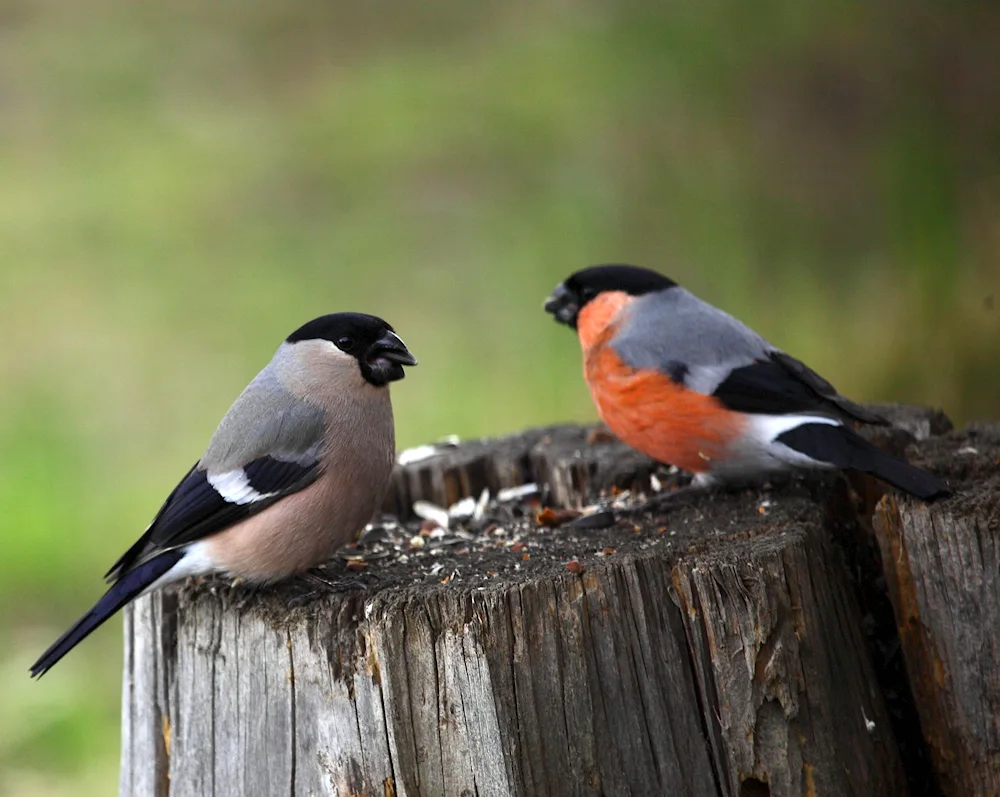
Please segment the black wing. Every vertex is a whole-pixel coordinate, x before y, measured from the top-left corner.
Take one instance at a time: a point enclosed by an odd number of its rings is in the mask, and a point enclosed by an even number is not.
[[[224,529],[256,513],[313,482],[319,474],[318,459],[312,458],[290,462],[270,457],[262,457],[249,463],[242,468],[250,489],[237,501],[228,499],[211,484],[207,471],[193,467],[169,496],[142,537],[114,564],[106,575],[109,580],[116,580],[151,555],[192,542]]]
[[[759,359],[748,365],[734,369],[716,388],[713,394],[728,408],[740,412],[771,414],[781,414],[803,412],[817,412],[850,418],[870,424],[887,424],[885,419],[837,393],[833,385],[798,360],[782,352],[770,352],[768,359]]]

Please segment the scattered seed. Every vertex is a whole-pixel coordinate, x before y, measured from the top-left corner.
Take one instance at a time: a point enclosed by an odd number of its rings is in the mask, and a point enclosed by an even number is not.
[[[615,441],[615,436],[607,429],[603,427],[596,427],[589,430],[586,439],[587,445],[593,445],[601,443],[606,443]]]
[[[488,488],[484,488],[478,500],[475,505],[472,517],[473,521],[481,521],[484,516],[489,503],[490,493]]]
[[[583,568],[579,561],[574,559],[566,563],[566,569],[572,573],[578,575],[583,572]]]
[[[443,453],[447,450],[455,447],[460,443],[460,438],[456,435],[449,435],[442,438],[437,442],[433,444],[426,444],[410,448],[400,452],[397,458],[397,463],[401,466],[412,464],[438,455]]]
[[[567,522],[574,521],[581,517],[581,512],[574,509],[554,509],[550,507],[546,507],[536,514],[535,518],[538,525],[553,528],[560,526]]]
[[[449,516],[447,511],[439,506],[428,501],[419,500],[413,503],[413,512],[419,517],[425,520],[435,520],[440,527],[447,528],[449,524]]]
[[[464,520],[472,517],[476,509],[477,503],[475,499],[470,496],[468,496],[453,504],[447,511],[449,518],[456,520]]]
[[[432,518],[421,521],[419,529],[422,535],[427,536],[433,531],[441,528],[437,520]]]
[[[496,496],[497,503],[506,503],[521,500],[529,496],[539,493],[539,486],[535,483],[527,483],[519,486],[501,489]]]
[[[406,466],[434,457],[444,451],[436,445],[421,445],[401,451],[396,459],[399,466]]]

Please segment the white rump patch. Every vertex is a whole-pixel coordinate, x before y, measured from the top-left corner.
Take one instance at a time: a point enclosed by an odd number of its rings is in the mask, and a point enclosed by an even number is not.
[[[215,474],[209,472],[206,475],[207,480],[221,497],[229,503],[241,505],[249,504],[275,495],[275,493],[260,493],[251,486],[247,475],[243,468]]]
[[[787,466],[813,468],[825,468],[832,467],[827,463],[813,458],[782,443],[776,439],[782,434],[803,425],[820,424],[835,426],[842,426],[838,420],[822,416],[808,415],[786,415],[782,416],[754,414],[752,418],[751,434],[759,447],[759,455],[763,461],[770,460],[774,464],[780,463]]]
[[[814,459],[776,440],[783,433],[806,424],[842,425],[837,420],[821,416],[800,414],[784,415],[748,414],[749,425],[743,437],[732,444],[724,460],[713,463],[710,476],[723,480],[753,478],[772,472],[795,468],[829,468],[830,464]]]
[[[208,553],[208,545],[200,540],[187,546],[183,557],[168,571],[145,588],[141,594],[145,595],[165,585],[182,580],[190,576],[199,576],[221,571],[217,564]]]

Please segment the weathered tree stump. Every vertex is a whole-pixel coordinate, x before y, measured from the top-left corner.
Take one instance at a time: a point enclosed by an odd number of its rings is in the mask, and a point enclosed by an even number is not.
[[[330,589],[295,580],[256,594],[215,581],[169,589],[141,600],[127,611],[121,795],[733,795],[895,795],[936,793],[914,761],[927,751],[900,742],[900,728],[920,725],[905,682],[891,683],[873,647],[896,645],[895,628],[872,628],[848,547],[870,535],[872,508],[881,491],[867,481],[853,501],[842,477],[807,478],[704,498],[655,517],[599,528],[539,526],[537,498],[505,497],[501,490],[536,481],[546,505],[586,507],[612,491],[646,491],[675,477],[598,430],[561,427],[461,445],[397,469],[386,506],[407,524],[384,523],[327,568]],[[996,644],[979,625],[982,656],[963,648],[947,655],[948,677],[932,683],[949,697],[915,688],[921,719],[944,722],[942,750],[957,749],[955,738],[975,740],[967,759],[993,774],[954,782],[987,784],[995,776],[996,720],[987,710],[997,686]],[[983,551],[981,579],[996,592],[997,506],[980,502],[981,515],[969,514],[981,467],[954,468],[967,433],[939,437],[941,419],[924,411],[896,410],[893,416],[912,433],[931,439],[907,450],[916,461],[946,472],[961,494],[932,508],[899,497],[892,506],[912,555],[911,530],[940,512],[979,529],[978,541],[936,553]],[[445,529],[413,517],[413,503],[424,499],[445,507],[486,490],[504,500],[455,514]],[[939,604],[949,598],[927,588],[908,604],[941,623],[961,625],[974,618]],[[927,736],[945,787],[955,767]],[[901,449],[914,438],[896,429],[881,442]],[[912,652],[903,633],[907,664],[919,671],[921,647]],[[968,663],[992,667],[977,683]],[[996,620],[996,601],[977,617]],[[951,627],[956,643],[974,638]],[[951,565],[956,576],[968,566],[964,559]],[[542,517],[554,525],[569,513]]]
[[[1000,427],[973,426],[968,430],[946,470],[952,481],[980,480],[976,490],[966,496],[925,509],[887,494],[878,505],[874,524],[914,697],[943,791],[950,795],[1000,795]]]

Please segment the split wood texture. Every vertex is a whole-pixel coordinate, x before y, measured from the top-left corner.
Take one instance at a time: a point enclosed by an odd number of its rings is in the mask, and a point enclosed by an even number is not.
[[[877,493],[869,482],[852,494],[836,475],[710,496],[650,518],[602,529],[539,528],[531,517],[481,529],[464,548],[413,551],[371,565],[368,585],[310,593],[300,582],[252,594],[217,583],[172,588],[142,599],[126,612],[121,795],[425,795],[725,795],[732,796],[1000,794],[1000,700],[997,467],[1000,427],[949,433],[941,415],[913,408],[888,408],[894,420],[925,441],[908,447],[910,458],[947,476],[959,495],[933,506]],[[655,464],[593,430],[563,427],[465,444],[396,471],[386,508],[406,516],[417,498],[447,506],[465,496],[537,480],[553,505],[586,505],[610,489],[648,488]],[[846,546],[878,539],[898,627],[875,629]],[[888,678],[878,649],[897,650],[901,642],[911,685]],[[897,428],[881,441],[902,450],[914,439]],[[917,743],[903,738],[915,726]]]
[[[952,500],[930,511],[887,494],[878,505],[874,525],[914,697],[922,722],[922,727],[943,792],[949,795],[1000,795],[1000,425],[971,427],[950,468],[960,477],[974,478],[979,483],[961,502]]]

